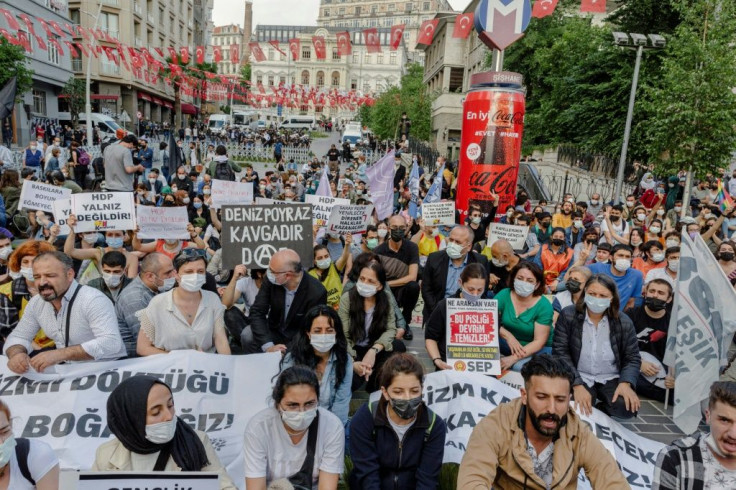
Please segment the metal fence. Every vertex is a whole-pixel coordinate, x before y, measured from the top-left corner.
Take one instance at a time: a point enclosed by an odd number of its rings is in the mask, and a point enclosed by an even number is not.
[[[615,189],[615,179],[610,177],[604,177],[592,174],[583,174],[574,172],[556,173],[548,174],[541,177],[544,186],[549,193],[550,201],[555,202],[559,202],[566,193],[572,194],[576,201],[589,201],[593,194],[600,194],[603,202],[609,202],[613,200]],[[624,183],[623,190],[624,195],[632,193],[636,186],[628,183]]]
[[[434,164],[440,153],[438,152],[425,142],[409,137],[409,151],[413,154],[417,154],[421,157],[422,165],[427,169],[433,170],[435,166]]]
[[[571,167],[598,173],[606,177],[615,179],[620,161],[620,156],[600,153],[595,153],[575,145],[559,145],[557,151],[557,161],[571,166]],[[629,178],[626,179],[636,183],[642,175],[638,175],[631,159],[626,162],[624,175]]]

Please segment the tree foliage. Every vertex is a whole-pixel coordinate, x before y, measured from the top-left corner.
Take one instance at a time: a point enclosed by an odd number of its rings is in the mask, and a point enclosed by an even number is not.
[[[20,46],[16,46],[9,43],[4,37],[0,37],[0,87],[4,86],[6,82],[14,76],[16,77],[17,85],[17,101],[20,102],[23,95],[29,91],[33,84],[33,71],[28,66],[28,59],[24,49]]]
[[[83,112],[86,99],[86,86],[84,80],[71,76],[62,89],[62,94],[66,96],[73,127],[77,127],[78,115]]]
[[[162,72],[164,76],[171,79],[174,95],[175,116],[174,123],[175,128],[181,127],[182,118],[181,105],[181,76],[175,75],[169,66],[173,59],[167,56],[165,66]],[[217,73],[217,67],[216,63],[210,63],[206,62],[200,64],[192,63],[191,58],[186,64],[182,62],[179,56],[173,62],[181,67],[182,73],[190,77],[205,80],[206,77],[203,72]]]

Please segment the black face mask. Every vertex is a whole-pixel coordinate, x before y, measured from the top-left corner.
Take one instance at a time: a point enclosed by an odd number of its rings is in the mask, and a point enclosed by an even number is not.
[[[595,244],[597,241],[597,239],[587,239],[584,241],[588,244]]]
[[[390,401],[391,406],[396,414],[401,418],[405,420],[412,419],[416,414],[418,409],[422,402],[422,396],[410,399],[399,399],[391,398]]]
[[[613,222],[618,222],[620,220],[620,216],[612,216],[614,215],[610,216],[610,220]]]
[[[402,229],[392,229],[390,232],[391,239],[395,242],[399,242],[402,241],[405,235],[405,231]]]
[[[566,285],[567,289],[570,293],[574,294],[578,293],[581,289],[581,284],[578,280],[571,279],[567,281]]]
[[[720,260],[728,262],[733,261],[734,257],[734,253],[730,252],[721,252],[719,255]]]
[[[648,297],[645,301],[645,305],[651,310],[655,312],[661,311],[665,309],[667,305],[667,302],[658,298]]]
[[[550,241],[552,245],[557,246],[562,246],[565,240],[557,238],[555,239],[551,239]]]

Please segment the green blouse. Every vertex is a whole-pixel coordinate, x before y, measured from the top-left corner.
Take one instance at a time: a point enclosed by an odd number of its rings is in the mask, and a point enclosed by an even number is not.
[[[534,340],[534,329],[535,323],[548,326],[552,329],[553,315],[553,309],[552,305],[546,297],[541,296],[534,306],[525,311],[519,316],[517,316],[511,297],[511,290],[508,288],[502,290],[494,297],[498,302],[498,309],[499,321],[502,326],[512,333],[523,347]],[[545,345],[551,347],[553,340],[553,333],[550,329],[550,334]]]

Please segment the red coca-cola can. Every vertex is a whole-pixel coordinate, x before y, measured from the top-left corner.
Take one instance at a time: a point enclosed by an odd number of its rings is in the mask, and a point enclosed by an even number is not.
[[[510,204],[514,206],[520,158],[525,109],[525,95],[522,85],[523,79],[520,74],[509,72],[484,72],[471,76],[471,89],[463,103],[463,121],[456,196],[456,207],[460,212],[463,219],[467,217],[469,207],[474,204],[479,205],[484,214],[490,211],[495,194],[499,196],[498,217],[502,216]]]

